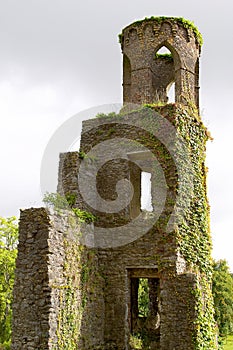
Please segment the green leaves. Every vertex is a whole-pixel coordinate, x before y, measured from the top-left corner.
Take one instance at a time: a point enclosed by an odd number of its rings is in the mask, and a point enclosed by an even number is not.
[[[233,334],[233,278],[226,260],[220,260],[213,263],[213,281],[212,288],[214,300],[215,312],[215,319],[218,325],[220,337],[225,338],[229,334]]]
[[[139,317],[147,317],[149,312],[149,292],[148,279],[144,278],[140,278],[139,280],[138,297],[138,303]]]
[[[4,349],[9,349],[11,336],[12,305],[13,295],[13,290],[15,270],[15,264],[17,253],[16,247],[18,240],[18,226],[16,217],[12,216],[14,217],[4,218],[0,217],[0,346],[2,345]]]
[[[84,222],[89,223],[96,221],[96,217],[92,214],[86,211],[78,209],[79,208],[72,208],[72,210],[77,217],[78,217],[80,222]]]
[[[18,227],[17,218],[14,216],[7,218],[0,217],[0,248],[5,248],[9,250],[15,249],[17,245],[18,239]]]
[[[72,207],[75,205],[77,196],[73,193],[68,193],[65,197],[60,195],[59,193],[46,193],[43,199],[43,202],[49,207],[51,207],[59,213],[61,209],[67,210],[71,210],[79,220],[79,222],[83,222],[90,223],[95,221],[96,217],[92,214],[86,211],[76,208]]]

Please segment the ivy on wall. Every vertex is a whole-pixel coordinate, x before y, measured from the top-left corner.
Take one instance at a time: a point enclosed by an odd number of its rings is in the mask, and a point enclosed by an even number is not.
[[[151,130],[151,135],[145,134],[138,132],[136,141],[142,144],[156,154],[157,158],[162,165],[167,164],[163,168],[168,185],[173,193],[177,193],[180,185],[171,155],[159,141],[153,135],[154,123],[153,125],[154,112],[157,112],[173,124],[177,132],[177,137],[184,141],[188,151],[192,167],[191,171],[186,167],[187,161],[182,155],[182,151],[177,143],[176,148],[177,155],[181,164],[181,168],[184,169],[183,180],[187,184],[192,183],[190,189],[186,184],[183,188],[183,192],[179,199],[178,204],[175,197],[168,198],[166,204],[168,208],[176,205],[184,210],[175,231],[161,235],[167,247],[175,242],[177,250],[186,261],[186,271],[197,275],[197,280],[195,286],[191,292],[195,297],[195,322],[193,334],[193,341],[195,345],[195,350],[215,350],[218,348],[216,336],[216,329],[214,319],[214,315],[213,300],[210,286],[212,275],[211,243],[209,219],[209,205],[206,190],[206,174],[205,161],[206,143],[210,136],[209,132],[203,124],[200,117],[191,106],[186,106],[176,103],[177,104],[157,105],[146,105],[140,109],[140,116],[145,124],[146,130]],[[165,210],[157,225],[161,229],[166,225],[168,211]],[[112,119],[112,122],[117,122],[117,118],[124,116],[124,109],[117,115],[101,115],[100,117]],[[114,136],[118,137],[117,125],[116,123]],[[165,262],[161,262],[160,270],[166,269],[166,266],[162,266]],[[190,205],[186,207],[186,200],[188,197],[190,201]],[[143,110],[147,118],[143,117]],[[106,139],[111,137],[106,134]],[[131,111],[132,114],[138,111]]]
[[[193,335],[193,339],[195,346],[195,350],[214,350],[218,348],[216,335],[217,333],[214,317],[214,312],[213,299],[211,289],[212,265],[211,250],[212,246],[210,233],[209,216],[209,205],[206,190],[206,174],[207,170],[205,167],[206,141],[211,138],[208,131],[201,121],[199,116],[189,112],[189,108],[181,107],[173,105],[173,107],[152,107],[167,118],[173,123],[177,130],[178,135],[180,135],[188,147],[192,165],[192,173],[188,172],[185,174],[187,177],[192,176],[193,189],[186,188],[187,193],[192,199],[190,205],[186,210],[181,222],[177,229],[176,233],[177,246],[188,265],[188,269],[197,273],[198,277],[196,287],[191,291],[195,295],[196,305],[196,311],[195,330]]]
[[[88,249],[79,242],[82,235],[82,227],[96,220],[95,216],[88,212],[75,208],[76,199],[76,194],[72,193],[67,193],[65,197],[57,193],[47,193],[42,201],[49,207],[53,208],[55,215],[62,217],[66,217],[69,225],[69,230],[64,233],[63,242],[64,255],[63,268],[61,276],[62,283],[58,283],[51,286],[54,292],[57,296],[58,304],[58,308],[56,336],[57,337],[56,344],[53,345],[53,350],[76,350],[80,345],[82,341],[81,336],[85,321],[85,311],[88,303],[89,291],[93,283],[93,277],[95,274],[95,262],[96,254],[94,250]]]
[[[209,227],[209,206],[206,191],[205,144],[209,137],[208,132],[201,121],[199,116],[191,112],[189,108],[178,104],[169,105],[147,105],[140,109],[140,116],[144,118],[145,128],[149,132],[139,131],[135,140],[155,153],[162,165],[169,188],[176,195],[180,185],[172,157],[161,142],[153,134],[154,123],[153,125],[154,112],[157,112],[176,127],[177,136],[185,140],[192,166],[192,171],[186,171],[186,161],[178,144],[175,145],[181,166],[184,171],[183,181],[188,184],[192,181],[192,189],[184,185],[182,195],[176,204],[176,196],[167,199],[164,212],[157,224],[162,229],[166,225],[169,212],[168,208],[174,207],[175,204],[184,208],[186,197],[190,198],[190,205],[186,207],[179,223],[173,232],[165,233],[161,236],[166,247],[175,247],[187,263],[186,272],[194,273],[197,277],[195,284],[190,292],[194,297],[195,314],[193,328],[193,341],[195,350],[217,350],[217,345],[215,324],[213,316],[214,312],[210,285],[212,273],[211,242]],[[84,321],[83,317],[89,302],[89,291],[93,286],[94,280],[92,279],[95,254],[89,256],[90,251],[75,242],[64,239],[64,243],[66,254],[66,261],[64,267],[64,273],[66,284],[59,290],[60,300],[60,308],[57,333],[59,349],[75,350],[80,340],[80,331]],[[111,136],[107,132],[101,136],[107,139],[118,135],[121,131],[117,122],[117,118],[122,117],[124,113],[117,115],[98,116],[107,118],[115,123]],[[66,196],[72,207],[76,202],[72,195]],[[167,270],[166,261],[161,261],[160,271]],[[176,278],[175,274],[170,276],[171,279]],[[189,311],[193,313],[193,304]]]

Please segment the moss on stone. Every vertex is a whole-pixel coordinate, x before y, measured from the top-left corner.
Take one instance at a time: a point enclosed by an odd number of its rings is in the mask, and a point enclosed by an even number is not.
[[[193,22],[185,19],[182,17],[171,17],[161,16],[157,17],[151,16],[150,18],[146,17],[142,20],[135,21],[135,22],[126,27],[125,27],[123,31],[127,28],[137,25],[139,25],[146,21],[150,22],[153,21],[158,23],[159,24],[166,20],[176,22],[177,24],[181,24],[185,28],[192,30],[200,46],[202,46],[203,42],[203,39],[201,34]],[[122,43],[123,33],[123,32],[119,34],[119,42]]]

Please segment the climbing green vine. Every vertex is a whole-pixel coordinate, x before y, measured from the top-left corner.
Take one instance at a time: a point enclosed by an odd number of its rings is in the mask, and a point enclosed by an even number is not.
[[[173,165],[172,157],[162,144],[153,136],[153,119],[154,112],[157,112],[173,124],[177,132],[177,138],[182,140],[186,145],[191,164],[191,169],[187,168],[187,159],[183,155],[181,147],[177,142],[176,146],[176,155],[179,160],[181,168],[185,169],[183,179],[185,184],[193,184],[190,188],[186,185],[184,186],[180,197],[177,202],[175,197],[168,198],[167,203],[168,207],[176,205],[180,208],[184,208],[178,225],[174,232],[170,233],[162,233],[161,238],[165,244],[175,241],[177,249],[185,260],[187,265],[187,270],[196,275],[197,279],[191,292],[194,296],[195,308],[195,322],[193,330],[193,341],[195,345],[195,350],[217,350],[216,326],[215,328],[213,301],[210,285],[212,276],[211,241],[209,219],[209,205],[206,190],[206,173],[205,160],[206,142],[210,137],[209,133],[203,124],[200,117],[191,106],[185,106],[177,103],[168,105],[159,104],[147,105],[140,109],[140,116],[145,124],[146,130],[152,130],[151,135],[138,133],[137,142],[141,143],[153,152],[156,152],[156,155],[161,164],[166,164],[163,170],[170,189],[176,193],[181,187],[180,179],[176,176],[176,171],[171,172],[170,169]],[[166,215],[156,225],[161,228],[166,224]],[[160,265],[160,272],[167,267]],[[187,197],[189,200],[189,206],[185,205]],[[192,307],[186,305],[188,309],[192,310]],[[143,111],[147,112],[144,117]]]
[[[80,335],[83,324],[83,317],[87,301],[87,292],[90,275],[91,267],[93,260],[90,255],[87,256],[87,251],[82,245],[78,245],[77,242],[69,239],[64,239],[65,254],[64,271],[63,273],[65,284],[59,287],[55,286],[53,287],[59,292],[59,311],[57,323],[57,347],[54,349],[71,350],[76,350],[79,346],[81,339]]]
[[[173,107],[164,106],[152,107],[162,115],[166,116],[175,126],[177,130],[177,134],[184,140],[188,148],[192,166],[192,172],[184,175],[189,181],[188,176],[192,176],[193,189],[186,188],[187,194],[192,199],[189,208],[186,208],[185,213],[179,226],[176,232],[177,247],[189,265],[190,271],[196,271],[198,277],[196,286],[192,292],[195,296],[196,304],[196,313],[195,330],[193,335],[193,339],[195,346],[195,350],[212,350],[217,349],[216,326],[215,327],[213,300],[211,290],[212,267],[211,250],[212,246],[211,243],[209,219],[209,205],[206,190],[206,173],[205,160],[206,142],[210,137],[209,133],[201,121],[199,116],[192,113],[186,108],[173,105]],[[185,168],[185,160],[179,159],[184,162],[184,170]],[[182,202],[178,204],[182,206]]]
[[[198,283],[193,291],[192,291],[195,296],[196,304],[196,312],[197,316],[194,323],[195,329],[193,336],[193,340],[195,345],[195,350],[214,350],[218,349],[217,338],[217,327],[215,321],[213,317],[214,313],[214,307],[212,294],[209,281],[202,273],[199,277]]]
[[[168,233],[163,229],[167,222],[167,211],[156,225],[161,231],[161,239],[163,243],[172,246],[173,244],[178,253],[183,257],[186,263],[186,273],[195,276],[195,280],[189,293],[194,296],[189,301],[181,300],[182,296],[179,292],[179,286],[173,290],[181,304],[185,303],[187,312],[190,312],[190,319],[194,321],[192,327],[194,350],[217,350],[217,345],[214,318],[213,302],[210,285],[212,273],[211,246],[209,223],[209,206],[206,191],[205,144],[209,137],[208,132],[201,121],[199,116],[188,108],[178,104],[168,105],[145,105],[140,110],[140,116],[145,124],[145,130],[138,130],[136,141],[142,144],[156,154],[158,161],[162,163],[169,190],[175,195],[168,198],[166,204],[168,208],[176,206],[184,209],[181,219],[174,231]],[[80,341],[78,334],[83,320],[83,315],[89,302],[90,288],[93,288],[93,264],[94,258],[87,256],[88,252],[80,246],[81,251],[77,251],[77,245],[67,241],[65,273],[67,284],[61,291],[61,303],[62,307],[59,316],[58,338],[61,349],[74,350],[74,344]],[[182,181],[186,184],[192,183],[192,186],[181,186],[172,158],[165,146],[152,134],[155,126],[152,122],[154,117],[154,112],[158,112],[161,116],[165,118],[175,127],[178,139],[182,138],[186,145],[191,163],[193,169],[186,169],[187,161],[178,143],[174,145],[182,169],[186,170]],[[111,134],[108,133],[109,129],[102,129],[102,141],[120,133],[118,129],[117,119],[120,115],[111,114],[106,116],[114,122]],[[159,267],[160,274],[166,271],[167,266],[170,262],[164,259]],[[77,199],[70,193],[66,198],[73,208]],[[177,201],[175,196],[180,188],[184,191]],[[170,270],[169,279],[177,278],[177,274]],[[79,305],[74,312],[75,319],[69,314],[73,312],[72,305]],[[78,272],[78,276],[73,282],[74,271]],[[186,205],[187,196],[190,200],[190,206]],[[75,329],[72,330],[72,325],[76,322]],[[98,117],[106,118],[105,114]],[[97,275],[95,270],[95,278]]]

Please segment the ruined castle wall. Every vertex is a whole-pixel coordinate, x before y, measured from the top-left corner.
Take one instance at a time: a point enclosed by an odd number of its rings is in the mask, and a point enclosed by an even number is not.
[[[68,152],[66,153],[62,153],[61,152],[59,161],[58,178],[58,184],[57,189],[58,193],[64,196],[68,193],[72,193],[77,194],[78,188],[78,171],[81,159],[79,157],[79,152]],[[77,206],[80,207],[81,203],[77,203]]]
[[[86,343],[93,345],[102,343],[103,333],[103,314],[101,294],[102,288],[101,279],[96,272],[98,262],[95,254],[92,250],[87,251],[80,243],[81,232],[79,224],[72,213],[60,211],[52,214],[45,208],[22,210],[20,220],[18,255],[16,269],[16,275],[14,291],[13,316],[13,330],[12,349],[35,350],[65,349],[67,345],[75,347],[79,343],[82,349]],[[83,233],[86,228],[83,224]],[[90,292],[90,283],[92,287]]]
[[[198,143],[198,153],[195,142],[191,143],[194,148],[191,159],[194,169],[193,201],[183,214],[188,226],[182,221],[172,231],[166,230],[168,219],[173,214],[174,204],[182,206],[183,201],[176,199],[177,170],[172,159],[161,144],[154,138],[148,138],[144,128],[153,127],[154,115],[132,112],[127,115],[93,120],[85,122],[81,145],[85,157],[80,160],[80,153],[76,152],[61,155],[59,188],[64,194],[71,193],[77,194],[76,206],[88,210],[79,187],[79,172],[82,162],[90,170],[96,169],[102,174],[95,183],[99,189],[99,193],[106,199],[114,200],[116,185],[123,177],[135,185],[134,210],[140,205],[140,179],[138,167],[132,169],[132,163],[143,148],[129,145],[124,139],[136,140],[155,153],[162,165],[167,187],[166,200],[160,213],[159,204],[164,199],[161,192],[152,187],[152,199],[154,210],[159,212],[159,220],[146,222],[151,213],[138,211],[139,220],[128,204],[121,222],[115,213],[108,215],[97,210],[92,210],[98,217],[97,223],[80,227],[72,212],[56,212],[52,214],[43,208],[26,210],[21,213],[19,252],[17,263],[14,302],[13,349],[47,350],[54,349],[64,349],[68,345],[75,350],[77,346],[82,350],[105,349],[130,350],[130,338],[132,334],[132,317],[130,313],[132,300],[131,277],[134,273],[140,278],[154,278],[159,281],[160,323],[155,325],[156,318],[147,319],[146,326],[155,337],[151,344],[151,348],[164,350],[173,349],[195,349],[195,342],[211,344],[211,340],[202,339],[201,328],[203,317],[210,315],[205,326],[211,326],[211,300],[208,294],[208,286],[200,292],[200,279],[198,269],[203,270],[203,281],[207,272],[209,239],[207,222],[202,214],[207,211],[203,164],[205,148],[206,131],[196,118],[190,116],[176,105],[160,107],[160,114],[176,127],[189,140],[195,138]],[[108,153],[90,153],[96,144],[105,143],[109,139],[117,141],[116,148],[105,148],[109,154],[107,165],[103,163]],[[114,154],[120,144],[125,152],[123,162]],[[141,166],[150,171],[151,161],[143,158]],[[96,176],[92,173],[84,172],[87,185]],[[159,179],[159,173],[154,173],[160,187],[164,184]],[[186,160],[181,153],[182,169],[184,169]],[[169,130],[163,130],[167,141],[169,138]],[[131,219],[138,219],[137,223],[130,226]],[[183,195],[187,195],[187,187],[183,187]],[[208,345],[210,349],[215,349],[214,345]],[[205,314],[205,306],[210,311]],[[196,213],[195,217],[190,216],[192,212]],[[143,124],[136,124],[139,119]],[[123,131],[124,140],[120,139]]]
[[[12,349],[18,350],[19,349],[49,349],[48,345],[50,338],[50,327],[53,326],[50,322],[50,311],[52,307],[51,292],[51,288],[49,282],[49,247],[48,240],[51,233],[51,228],[50,217],[44,208],[39,209],[30,209],[22,211],[20,220],[18,254],[16,266],[16,273],[14,293],[13,314],[13,330]]]
[[[156,125],[154,112],[145,114],[136,111],[127,115],[94,119],[83,122],[83,131],[81,141],[81,150],[85,155],[85,159],[78,159],[78,153],[70,153],[61,156],[62,160],[66,157],[62,174],[65,176],[64,188],[75,190],[78,197],[76,205],[88,210],[97,215],[98,219],[95,224],[93,244],[97,249],[98,261],[98,271],[103,278],[105,287],[102,292],[103,302],[102,308],[103,330],[104,349],[127,349],[131,332],[130,300],[131,296],[130,277],[131,271],[136,271],[139,277],[144,277],[151,273],[160,281],[160,343],[154,348],[167,349],[194,349],[193,337],[196,301],[193,293],[197,286],[197,275],[189,270],[185,260],[179,252],[177,237],[177,231],[166,232],[166,224],[174,208],[174,204],[183,205],[176,200],[177,170],[173,161],[162,145],[154,138],[151,142],[146,131],[150,127],[151,133]],[[143,150],[142,144],[154,153],[161,162],[166,179],[167,190],[165,203],[158,222],[144,231],[147,213],[143,214],[135,226],[130,224],[134,216],[129,205],[120,215],[122,221],[118,222],[118,216],[114,214],[107,215],[87,205],[79,190],[79,169],[76,162],[73,168],[73,160],[78,161],[79,167],[82,162],[90,165],[85,173],[87,183],[93,180],[99,191],[99,195],[105,200],[115,200],[116,183],[122,179],[128,179],[133,185],[136,193],[133,208],[139,207],[136,217],[141,214],[139,199],[141,195],[140,180],[140,168],[132,170],[132,163]],[[176,106],[172,105],[162,108],[161,112],[164,117],[175,126],[183,112]],[[163,201],[163,193],[156,189],[157,185],[164,187],[159,174],[155,172],[153,181],[157,184],[152,189],[152,199],[155,212],[160,210],[158,203]],[[144,158],[140,164],[148,171],[152,171],[150,160]],[[160,133],[169,141],[169,132],[160,125]],[[124,139],[137,141],[139,145],[130,144],[121,139],[123,134]],[[110,138],[112,144],[116,139],[116,144],[110,149],[107,142]],[[99,304],[92,307],[95,313],[99,312]],[[94,151],[97,144],[103,145],[103,149]],[[83,349],[91,349],[86,341],[83,345]],[[117,153],[122,145],[123,153]],[[136,227],[142,233],[137,236]],[[72,186],[76,181],[77,185],[76,189]]]
[[[160,288],[160,332],[161,336],[159,349],[194,349],[192,334],[194,329],[193,321],[195,313],[195,299],[192,293],[196,286],[196,276],[191,274],[182,273],[177,277],[176,269],[177,257],[175,254],[168,256],[162,250],[162,242],[158,239],[159,232],[153,232],[138,241],[123,247],[99,252],[99,265],[104,273],[107,287],[105,294],[105,348],[115,348],[123,350],[127,348],[130,337],[130,299],[131,295],[130,284],[130,273],[132,270],[137,272],[138,276],[143,277],[151,277],[150,273],[154,273],[153,277],[159,278]],[[152,318],[151,323],[151,332],[155,331]],[[175,246],[170,242],[170,252]]]

